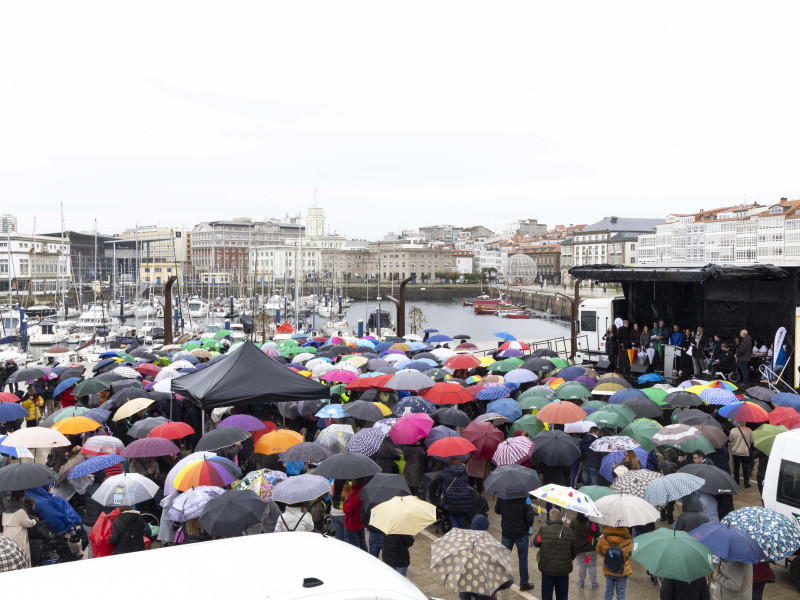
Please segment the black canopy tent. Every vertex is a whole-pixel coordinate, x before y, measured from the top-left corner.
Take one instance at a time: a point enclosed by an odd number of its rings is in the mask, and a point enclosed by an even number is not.
[[[622,286],[627,303],[628,318],[634,322],[650,325],[661,318],[669,325],[675,324],[693,328],[701,324],[707,333],[730,339],[738,335],[741,329],[747,329],[751,335],[769,345],[780,325],[786,327],[789,344],[794,342],[796,309],[798,305],[798,268],[763,264],[744,266],[711,264],[701,267],[626,267],[619,265],[600,264],[575,267],[569,271],[574,278],[602,283],[618,283]]]
[[[321,384],[297,373],[268,356],[251,342],[247,341],[230,355],[206,368],[176,379],[172,383],[173,392],[181,394],[202,409],[260,403],[323,399],[329,396],[329,389]]]

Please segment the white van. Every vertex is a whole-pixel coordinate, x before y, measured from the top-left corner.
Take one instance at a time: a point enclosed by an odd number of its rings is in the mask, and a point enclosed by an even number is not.
[[[775,439],[770,455],[764,482],[762,501],[765,507],[776,511],[792,519],[800,526],[800,428],[779,434]],[[800,561],[795,558],[789,564],[792,583],[800,590]]]
[[[224,539],[3,573],[1,578],[4,597],[49,598],[63,585],[75,586],[75,582],[85,582],[87,594],[93,590],[113,600],[141,600],[145,598],[165,598],[171,600],[192,600],[241,596],[254,600],[270,599],[354,600],[428,600],[426,595],[407,579],[376,558],[352,545],[316,533],[286,532]]]

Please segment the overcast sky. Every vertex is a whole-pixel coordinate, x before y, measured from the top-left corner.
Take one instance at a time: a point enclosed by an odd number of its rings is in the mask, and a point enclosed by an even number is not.
[[[278,217],[311,207],[315,188],[332,230],[355,237],[375,238],[390,230],[444,222],[456,225],[482,224],[497,230],[515,218],[536,218],[550,225],[597,221],[607,215],[653,217],[747,201],[772,202],[783,196],[800,198],[798,76],[800,42],[796,30],[800,9],[796,2],[480,2],[300,2],[70,2],[4,2],[0,14],[0,211],[18,215],[20,231],[57,231],[62,202],[67,229],[93,229],[112,233],[137,224],[186,225],[212,219]]]

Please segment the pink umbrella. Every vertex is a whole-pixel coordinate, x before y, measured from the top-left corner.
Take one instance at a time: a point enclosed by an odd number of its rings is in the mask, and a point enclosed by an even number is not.
[[[428,415],[424,413],[412,413],[399,417],[389,433],[390,438],[396,443],[401,444],[411,444],[427,436],[434,424],[433,419]]]
[[[125,458],[145,458],[179,454],[180,450],[172,441],[162,438],[143,438],[134,441],[120,453]]]
[[[505,440],[499,444],[492,458],[492,460],[496,466],[500,466],[514,464],[521,464],[530,458],[535,447],[534,442],[525,436],[519,436]]]
[[[348,383],[358,378],[358,374],[348,370],[334,369],[324,374],[320,379],[330,382],[343,383]]]

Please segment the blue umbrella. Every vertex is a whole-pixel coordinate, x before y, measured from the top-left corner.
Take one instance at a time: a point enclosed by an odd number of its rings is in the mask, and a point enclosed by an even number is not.
[[[507,397],[511,391],[510,389],[502,385],[487,385],[476,394],[475,398],[478,400],[496,400],[502,398]]]
[[[80,378],[73,377],[65,380],[58,384],[55,389],[53,393],[53,397],[57,397],[62,393],[77,384],[80,380]]]
[[[28,416],[28,411],[19,404],[15,403],[0,403],[0,422],[14,421]]]
[[[407,396],[395,404],[393,408],[393,413],[399,416],[409,413],[424,413],[430,415],[438,408],[432,403],[426,399],[419,396]]]
[[[522,383],[534,382],[539,378],[533,372],[526,369],[516,369],[505,374],[504,379],[504,384],[513,384],[518,385]]]
[[[308,347],[312,346],[318,348],[322,345],[321,342],[319,342],[311,340],[301,345],[303,346],[300,347]]]
[[[389,349],[393,344],[392,342],[380,342],[375,348],[376,352],[381,353]]]
[[[439,335],[435,335],[428,338],[427,343],[448,343],[453,341],[453,339],[446,335],[440,334]]]
[[[656,383],[665,381],[664,377],[656,373],[648,373],[640,376],[638,379],[638,384],[652,383]]]
[[[423,333],[438,333],[439,330],[434,328],[423,329]]]
[[[228,356],[227,354],[220,354],[215,356],[214,356],[210,359],[209,359],[207,363],[204,363],[204,365],[210,365],[220,361]]]
[[[99,355],[99,359],[104,360],[102,359],[113,358],[119,358],[119,354],[115,352],[112,352],[108,351],[110,352],[105,352]]]
[[[689,532],[691,536],[705,545],[715,555],[726,560],[753,564],[769,560],[758,544],[741,530],[735,527],[718,523],[707,523]]]
[[[608,453],[602,460],[599,472],[607,481],[614,482],[613,468],[615,463],[618,467],[622,462],[625,452],[621,451]],[[648,455],[647,451],[640,447],[633,449],[643,468],[647,461]]]
[[[308,338],[308,335],[300,333],[297,333],[293,335],[292,334],[291,339],[304,339]]]
[[[608,400],[609,404],[622,404],[623,401],[632,398],[642,397],[647,398],[646,394],[640,390],[633,388],[625,388],[615,392]]]
[[[51,373],[55,373],[55,374],[60,376],[62,374],[66,371],[68,367],[60,366],[55,367],[51,368]]]
[[[516,337],[511,334],[507,332],[495,332],[493,335],[496,337],[509,341],[516,341],[517,339]]]
[[[91,371],[96,372],[105,367],[116,363],[116,359],[112,358],[109,358],[102,360],[95,365]]]
[[[398,366],[398,368],[409,369],[413,369],[422,372],[424,372],[433,366],[427,362],[423,361],[409,361],[405,366],[401,367]]]
[[[424,439],[426,446],[430,446],[433,442],[446,437],[460,437],[460,434],[454,429],[441,425],[435,425],[430,431],[428,435]]]
[[[108,468],[125,461],[126,459],[116,454],[102,454],[89,459],[71,469],[68,475],[67,479],[75,479],[79,477],[91,474]]]
[[[178,370],[179,373],[183,374],[187,374],[195,372],[197,368],[192,367],[190,368],[183,368]]]
[[[780,392],[772,395],[771,402],[776,406],[790,407],[800,411],[800,395],[784,392]]]
[[[417,342],[407,342],[407,345],[413,350],[428,350],[432,349],[432,345],[427,343]]]
[[[733,392],[719,388],[710,388],[702,391],[699,395],[702,400],[711,405],[719,405],[723,406],[734,403],[738,400],[737,399]]]
[[[557,375],[566,381],[571,381],[578,377],[585,375],[586,371],[583,367],[577,366],[569,366],[571,367],[566,367],[558,371]]]
[[[314,414],[319,418],[342,418],[348,416],[344,410],[341,404],[332,404],[322,408]]]
[[[190,354],[186,355],[181,355],[178,360],[184,360],[194,365],[200,362],[198,358],[193,355]]]
[[[7,436],[3,435],[0,435],[0,454],[11,456],[15,458],[23,457],[34,458],[30,451],[25,448],[20,448],[2,445],[5,440]]]
[[[516,407],[516,401],[510,398],[501,398],[487,404],[486,412],[493,412],[501,415],[505,417],[510,421],[514,421],[518,419],[522,416],[522,411]]]
[[[101,424],[108,420],[111,415],[111,411],[105,409],[99,408],[94,408],[88,410],[80,416],[83,416],[89,418]]]

